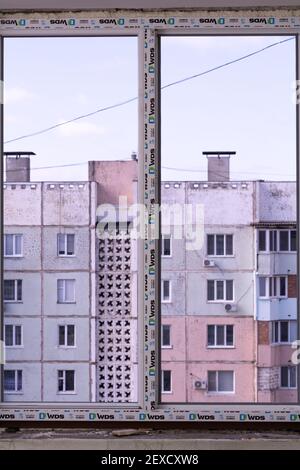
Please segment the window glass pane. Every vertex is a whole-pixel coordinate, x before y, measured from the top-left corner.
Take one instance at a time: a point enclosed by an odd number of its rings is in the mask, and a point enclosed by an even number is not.
[[[66,370],[65,373],[66,386],[65,390],[68,391],[74,391],[74,376],[75,374],[73,370]]]
[[[163,379],[163,390],[164,392],[168,392],[171,391],[171,371],[167,370],[163,370],[165,371],[162,371]]]
[[[279,322],[275,321],[274,323],[273,321],[273,336],[272,340],[274,343],[278,343],[278,332]]]
[[[288,367],[284,366],[282,367],[281,368],[281,387],[288,387],[289,383],[288,376],[289,375],[288,371]]]
[[[286,296],[286,277],[280,277],[280,296]]]
[[[224,326],[222,325],[217,325],[217,345],[224,345]]]
[[[65,254],[65,234],[58,234],[57,238],[58,244],[58,254],[61,255]]]
[[[21,391],[22,389],[22,372],[21,370],[17,370],[17,391]]]
[[[288,251],[289,249],[289,232],[287,231],[280,231],[279,234],[280,234],[279,241],[279,247],[280,251]]]
[[[4,300],[11,301],[15,300],[15,281],[13,280],[4,280]]]
[[[12,346],[13,344],[13,325],[5,325],[5,345],[8,346]]]
[[[208,371],[208,391],[210,392],[217,391],[216,373],[215,371]]]
[[[59,344],[60,346],[64,346],[65,344],[65,325],[59,325]]]
[[[70,346],[74,346],[75,344],[75,326],[73,325],[68,325],[67,328],[67,345]]]
[[[226,235],[226,255],[233,255],[233,236],[231,235]]]
[[[162,240],[163,244],[163,255],[166,256],[170,256],[171,254],[171,241],[170,236],[166,235],[164,235]]]
[[[264,277],[259,277],[259,296],[262,297],[266,297],[266,278]]]
[[[75,251],[74,246],[75,238],[74,234],[68,234],[67,237],[67,254],[69,255],[73,255]]]
[[[288,321],[281,321],[280,324],[280,342],[288,342]]]
[[[168,280],[163,280],[163,300],[166,301],[170,299],[170,281]]]
[[[224,255],[224,235],[216,235],[216,254],[219,255]]]
[[[210,255],[214,255],[214,235],[209,235],[211,234],[207,235],[207,254]]]
[[[291,251],[295,251],[297,250],[296,239],[296,232],[297,234],[296,230],[291,230],[290,233],[290,249]]]
[[[162,345],[165,346],[170,346],[170,326],[168,325],[162,325]]]
[[[222,281],[216,281],[216,292],[217,294],[216,299],[219,300],[223,300],[224,298],[224,282]]]
[[[207,283],[207,300],[214,300],[214,281],[212,280],[208,280]]]
[[[5,255],[10,256],[14,255],[13,254],[13,235],[9,234],[6,234],[5,237]]]
[[[296,375],[297,369],[296,371],[296,366],[292,366],[289,368],[290,372],[290,386],[291,388],[295,388],[297,384],[297,378],[296,380],[297,373]]]
[[[226,283],[226,300],[230,300],[229,301],[233,300],[233,281],[231,280],[227,280]]]
[[[207,342],[208,346],[212,346],[215,345],[215,326],[213,325],[208,325],[207,330]]]
[[[7,391],[15,391],[15,370],[4,370],[4,390]]]
[[[22,253],[22,235],[15,235],[15,254],[17,255],[21,255]]]
[[[59,303],[65,302],[64,301],[65,297],[64,293],[64,289],[65,285],[64,280],[59,279],[58,281],[57,279],[57,299]]]
[[[227,346],[233,346],[233,325],[227,325],[226,330],[226,342]]]
[[[218,391],[228,392],[233,391],[233,372],[231,371],[219,371],[218,374]]]
[[[266,231],[264,230],[259,230],[259,251],[266,251]]]
[[[290,321],[290,341],[292,342],[296,340],[297,338],[297,321]]]
[[[22,301],[22,280],[17,280],[17,299],[18,301]]]
[[[15,328],[15,345],[18,346],[22,345],[22,327],[20,325],[16,325]]]
[[[68,302],[73,302],[74,300],[74,295],[75,281],[73,280],[68,280],[65,280],[65,301]]]

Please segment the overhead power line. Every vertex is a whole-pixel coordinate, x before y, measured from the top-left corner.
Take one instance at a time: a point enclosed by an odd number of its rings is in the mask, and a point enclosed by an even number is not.
[[[73,118],[68,120],[61,123],[58,123],[37,131],[5,141],[4,144],[15,142],[27,138],[32,137],[51,131],[63,126],[67,125],[71,123],[94,115],[103,112],[123,106],[128,104],[138,99],[138,97],[134,97],[129,99],[128,99],[106,107],[101,108],[91,112]],[[294,37],[290,37],[283,40],[276,42],[257,50],[245,55],[209,69],[205,71],[183,78],[165,85],[160,88],[163,90],[171,87],[185,82],[205,75],[220,69],[241,61],[263,52],[271,48],[284,43],[295,39]]]

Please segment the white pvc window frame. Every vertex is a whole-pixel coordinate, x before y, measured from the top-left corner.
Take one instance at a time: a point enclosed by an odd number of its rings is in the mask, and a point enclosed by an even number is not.
[[[39,13],[21,13],[0,15],[0,80],[3,80],[3,46],[5,37],[78,36],[138,36],[139,57],[139,202],[144,203],[150,213],[154,203],[160,203],[160,36],[165,35],[227,35],[232,36],[245,35],[296,36],[296,79],[300,80],[300,57],[299,50],[300,28],[300,9],[291,11],[282,18],[279,11],[271,10],[260,11],[255,19],[251,11],[207,12],[203,10],[173,11],[107,11]],[[263,421],[300,421],[300,404],[296,404],[220,403],[202,403],[160,404],[160,352],[158,347],[160,336],[160,244],[158,240],[151,239],[139,243],[139,277],[141,284],[139,291],[139,312],[140,356],[138,404],[63,403],[2,403],[0,407],[3,423],[15,421],[59,421],[55,413],[59,413],[62,422],[71,421],[149,421],[155,419],[167,421],[200,421],[209,418],[215,421],[244,421],[256,419]],[[0,150],[3,155],[3,104],[0,108]],[[299,158],[300,107],[297,103],[297,163]],[[154,279],[154,287],[146,293],[146,280]],[[0,325],[1,338],[3,338],[3,315]],[[157,219],[151,218],[152,227],[159,223]],[[96,413],[100,409],[108,409],[109,413]],[[1,196],[0,213],[3,214],[3,200]],[[3,260],[3,246],[0,246],[0,255]],[[299,165],[297,164],[297,180],[299,183]],[[300,207],[298,203],[297,216],[299,221]],[[151,229],[146,220],[145,230]],[[297,269],[299,273],[299,248]],[[298,372],[298,395],[300,389]],[[3,384],[3,372],[0,377]],[[298,323],[298,338],[300,332]]]

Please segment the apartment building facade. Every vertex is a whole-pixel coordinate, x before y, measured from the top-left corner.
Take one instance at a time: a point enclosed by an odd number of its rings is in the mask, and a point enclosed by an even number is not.
[[[296,367],[292,360],[292,343],[297,337],[296,246],[296,184],[292,182],[229,181],[229,161],[220,162],[223,157],[211,155],[208,164],[208,181],[196,182],[175,181],[162,183],[162,202],[175,201],[193,206],[198,205],[203,207],[203,243],[199,249],[189,251],[186,239],[175,239],[181,230],[173,226],[169,232],[163,226],[162,247],[162,402],[261,402],[280,403],[297,401],[297,378]],[[217,176],[213,169],[218,164]]]
[[[230,181],[229,156],[209,155],[208,160],[208,181],[178,181],[162,183],[162,203],[168,209],[162,214],[161,331],[162,402],[296,402],[296,369],[291,360],[291,343],[296,337],[297,304],[296,279],[296,184],[292,182]],[[129,205],[136,201],[137,187],[137,161],[89,162],[89,182],[30,182],[21,171],[17,183],[9,174],[4,187],[5,207],[4,270],[6,363],[5,370],[5,401],[136,402],[138,394],[138,310],[137,241],[132,239],[130,220],[123,217],[119,196],[125,196]],[[186,218],[166,218],[176,204],[185,210],[199,208],[200,219],[191,218],[191,233],[186,232]],[[116,209],[117,221],[114,231],[109,233],[97,208],[105,203]],[[194,235],[197,239],[197,247],[190,244]]]

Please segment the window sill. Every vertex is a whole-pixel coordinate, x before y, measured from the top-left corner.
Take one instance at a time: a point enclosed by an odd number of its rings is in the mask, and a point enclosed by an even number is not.
[[[206,258],[212,259],[215,258],[235,258],[235,254],[231,255],[208,255],[207,253]]]
[[[76,304],[76,301],[72,301],[62,302],[58,302],[57,300],[57,304],[59,305],[72,304]]]
[[[23,395],[23,391],[5,391],[4,389],[4,394],[15,395]]]
[[[161,258],[171,258],[174,256],[170,255],[161,255]]]
[[[4,304],[23,304],[23,301],[11,300],[4,300]]]
[[[173,349],[173,346],[171,345],[163,345],[162,344],[161,349]]]
[[[76,257],[75,253],[74,255],[57,255],[57,258],[75,258]]]
[[[233,395],[236,393],[233,391],[229,391],[231,392],[227,391],[229,392],[223,391],[218,392],[216,391],[210,391],[212,392],[207,392],[207,396],[211,396],[228,395]]]
[[[61,350],[70,349],[75,349],[76,347],[76,345],[72,346],[60,345],[56,347]]]
[[[235,303],[234,300],[207,300],[206,303],[211,304],[225,304],[230,303],[228,304]]]
[[[74,391],[68,391],[66,392],[57,392],[57,395],[75,395],[78,393]]]
[[[206,348],[209,349],[218,349],[216,350],[223,349],[236,349],[236,347],[234,346],[228,346],[224,345],[220,346],[208,346],[207,344]]]
[[[5,345],[5,349],[24,349],[24,345],[11,345],[9,346]]]
[[[164,304],[170,304],[173,302],[170,300],[162,300],[161,303]]]
[[[172,395],[173,393],[173,391],[162,391],[161,394],[168,395]]]
[[[24,255],[4,255],[4,259],[12,259],[16,258],[18,259],[22,258],[20,259],[24,258]]]

